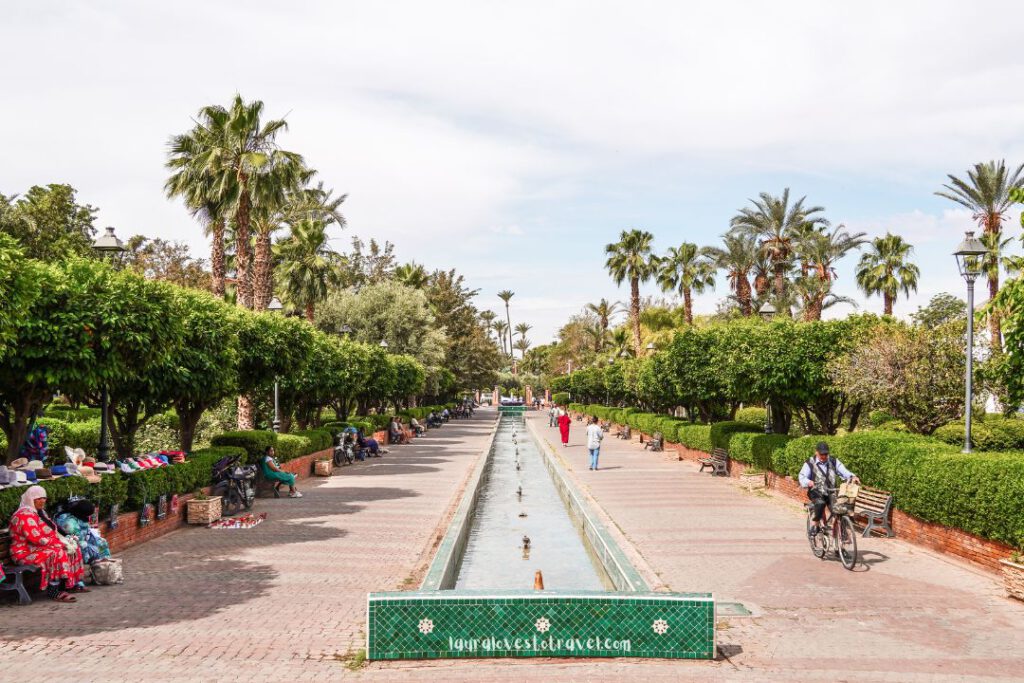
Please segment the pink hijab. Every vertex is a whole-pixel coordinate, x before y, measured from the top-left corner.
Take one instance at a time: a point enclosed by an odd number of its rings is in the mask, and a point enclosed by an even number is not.
[[[22,496],[20,500],[20,504],[18,510],[27,509],[36,512],[34,504],[34,500],[38,498],[47,498],[47,492],[42,486],[34,485],[28,488]]]

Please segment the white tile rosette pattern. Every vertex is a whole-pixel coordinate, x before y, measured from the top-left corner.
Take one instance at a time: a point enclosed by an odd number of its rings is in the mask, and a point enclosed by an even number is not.
[[[541,633],[546,633],[550,628],[550,624],[549,620],[545,617],[541,617],[535,622],[535,626],[537,630]]]
[[[422,634],[427,635],[431,633],[434,629],[434,623],[430,618],[425,618],[420,620],[418,625],[418,629]]]
[[[669,627],[667,622],[663,619],[657,619],[652,623],[652,628],[655,633],[659,635],[663,635],[667,632]]]

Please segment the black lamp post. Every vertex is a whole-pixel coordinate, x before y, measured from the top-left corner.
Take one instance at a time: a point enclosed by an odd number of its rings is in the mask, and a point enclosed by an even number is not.
[[[123,243],[114,233],[115,228],[107,226],[103,235],[96,239],[92,245],[92,249],[103,259],[109,258],[112,262],[120,254],[124,253],[126,249]],[[98,447],[97,456],[100,462],[108,462],[110,450],[108,417],[109,407],[109,400],[108,389],[105,383],[101,388],[101,414],[100,439]]]
[[[274,418],[272,424],[272,430],[277,434],[280,430],[280,426],[281,422],[280,418],[279,399],[279,379],[275,376],[274,391]],[[277,297],[272,297],[267,307],[269,311],[276,312],[283,310],[283,305]]]
[[[974,306],[974,283],[984,270],[984,257],[990,252],[981,241],[974,237],[974,231],[967,231],[964,239],[954,253],[960,273],[967,284],[967,302],[968,306],[967,329],[965,411],[965,437],[963,453],[970,453],[972,449],[971,429],[973,388],[973,328]]]
[[[759,313],[765,321],[770,321],[777,311],[775,307],[769,302],[765,302],[759,309]],[[765,434],[773,434],[773,429],[771,417],[771,405],[770,398],[765,401],[766,413],[766,419],[764,429]]]
[[[606,397],[605,406],[609,406],[610,400],[610,389],[607,380],[607,376],[605,381],[606,387]],[[609,356],[608,361],[609,366],[613,365],[615,361],[615,356]]]

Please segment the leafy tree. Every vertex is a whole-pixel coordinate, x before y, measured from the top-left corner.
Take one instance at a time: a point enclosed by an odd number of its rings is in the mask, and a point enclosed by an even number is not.
[[[610,302],[603,297],[598,303],[587,303],[584,309],[598,318],[601,335],[602,340],[607,334],[612,318],[623,311],[623,305],[619,302]]]
[[[0,195],[0,234],[6,234],[15,239],[22,248],[25,256],[47,262],[58,261],[72,256],[91,257],[92,253],[91,247],[96,231],[94,225],[97,209],[91,205],[76,203],[76,189],[67,184],[50,184],[46,186],[33,186],[21,197]]]
[[[972,211],[974,220],[979,224],[985,236],[994,236],[995,241],[999,241],[1006,212],[1014,201],[1013,192],[1024,184],[1024,164],[1010,171],[1003,160],[978,163],[968,170],[966,181],[949,173],[949,182],[943,185],[944,190],[934,193]],[[994,307],[989,313],[990,344],[997,352],[1001,346],[1000,315]],[[999,277],[998,268],[987,270],[990,299],[995,299],[999,291]]]
[[[497,320],[492,323],[492,328],[500,341],[501,345],[502,354],[507,356],[510,352],[506,350],[506,345],[508,328],[508,324],[505,321]]]
[[[125,268],[132,270],[149,279],[169,282],[178,286],[207,290],[211,289],[211,277],[205,268],[205,260],[191,257],[188,245],[182,242],[172,242],[158,238],[150,239],[138,234],[127,240],[125,244],[127,251],[123,256],[122,262]]]
[[[786,188],[780,198],[765,192],[760,193],[759,199],[750,200],[753,206],[744,208],[731,220],[732,229],[737,233],[761,240],[761,248],[768,258],[774,273],[775,296],[781,298],[785,295],[786,275],[794,256],[794,240],[809,229],[820,229],[828,226],[828,221],[819,215],[825,208],[818,206],[804,207],[805,196],[790,205],[789,188]]]
[[[394,275],[395,280],[406,286],[416,289],[422,289],[427,286],[430,277],[422,265],[414,262],[411,262],[395,268]]]
[[[383,247],[372,238],[368,245],[356,236],[352,236],[352,251],[343,255],[340,268],[343,287],[361,287],[368,284],[375,284],[391,279],[396,268],[396,260],[393,254],[394,246],[391,242],[385,241]]]
[[[484,325],[489,313],[491,318],[496,317],[489,310],[479,314],[472,302],[479,292],[465,286],[464,278],[453,270],[444,271],[438,270],[431,274],[424,290],[438,327],[445,330],[445,342],[444,365],[452,374],[453,381],[457,388],[475,388],[493,385],[496,372],[502,364],[501,356]]]
[[[38,262],[26,260],[21,249],[12,237],[0,233],[0,360],[4,356],[9,345],[17,339],[19,321],[31,311],[38,296],[44,271]]]
[[[657,277],[658,283],[664,292],[677,292],[682,295],[686,324],[693,324],[692,307],[692,295],[695,291],[698,295],[714,285],[714,266],[704,251],[698,248],[696,244],[684,242],[678,247],[670,247],[664,258],[659,259]]]
[[[280,277],[286,299],[293,305],[301,309],[310,323],[315,322],[315,306],[327,297],[330,287],[340,282],[338,267],[340,256],[330,248],[326,232],[327,224],[320,219],[302,219],[291,226],[291,234],[288,239],[275,245],[275,255],[280,264]]]
[[[628,279],[630,286],[630,321],[632,325],[634,352],[639,356],[642,342],[640,331],[640,296],[639,289],[640,283],[649,280],[657,271],[657,260],[650,250],[654,235],[648,232],[635,229],[621,232],[619,242],[607,245],[605,250],[607,255],[606,267],[618,286]]]
[[[238,336],[240,357],[239,358],[238,387],[243,396],[252,396],[260,392],[268,392],[276,379],[284,377],[303,364],[309,352],[313,338],[313,328],[305,321],[268,312],[243,316]],[[250,402],[239,401],[238,429],[252,429],[255,423]]]
[[[900,324],[891,324],[877,329],[867,342],[833,364],[831,374],[837,388],[859,401],[874,408],[885,410],[916,432],[926,434],[961,415],[964,407],[964,392],[965,353],[960,332],[954,324],[931,328],[922,326],[912,327]]]
[[[832,284],[837,278],[836,263],[854,249],[858,249],[866,242],[864,232],[850,234],[840,226],[830,232],[804,228],[804,235],[796,242],[797,254],[807,271],[798,292],[802,300],[803,319],[807,321],[820,320],[823,309],[838,303],[856,303],[846,297],[841,297],[832,293]]]
[[[855,275],[858,284],[868,297],[881,293],[883,300],[883,314],[892,315],[893,305],[901,290],[908,297],[911,291],[916,291],[920,274],[919,268],[908,260],[914,248],[899,236],[887,232],[885,236],[878,237],[871,241],[868,251],[861,256]]]
[[[919,307],[917,312],[910,316],[916,324],[929,329],[936,329],[954,323],[962,324],[963,328],[966,329],[966,323],[967,307],[964,301],[949,293],[941,293],[934,296],[925,307]]]

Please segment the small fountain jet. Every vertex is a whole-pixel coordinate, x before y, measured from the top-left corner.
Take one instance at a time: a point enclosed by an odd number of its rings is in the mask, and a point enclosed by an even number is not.
[[[522,497],[522,488],[520,485],[517,489],[517,497],[521,499]]]
[[[524,551],[529,550],[531,546],[531,542],[529,536],[525,535],[524,534],[522,543],[523,543],[522,547]]]
[[[528,516],[526,512],[520,512],[518,516],[518,517],[522,518],[526,518]]]
[[[515,466],[517,471],[519,471],[521,469],[520,464],[518,460],[516,460]]]

